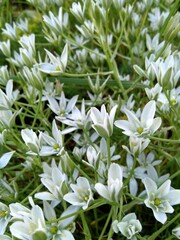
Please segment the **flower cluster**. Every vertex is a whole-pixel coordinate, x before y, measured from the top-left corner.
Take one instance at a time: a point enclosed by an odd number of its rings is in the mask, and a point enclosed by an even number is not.
[[[0,1],[1,26],[0,47],[0,197],[0,240],[29,240],[122,239],[154,239],[158,236],[163,239],[180,238],[178,203],[180,205],[180,190],[178,189],[180,128],[180,58],[179,43],[180,17],[178,1],[170,0],[145,0],[141,1],[109,0],[74,1],[56,0],[27,0],[23,3],[13,4],[9,1]]]

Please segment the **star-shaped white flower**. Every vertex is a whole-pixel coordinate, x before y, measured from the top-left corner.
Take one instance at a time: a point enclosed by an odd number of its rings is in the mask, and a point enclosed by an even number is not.
[[[143,181],[144,184],[147,192],[147,198],[144,202],[147,207],[152,209],[154,216],[157,220],[158,221],[162,223],[162,224],[166,222],[167,218],[166,213],[170,213],[174,212],[172,205],[175,205],[180,203],[180,190],[172,189],[171,190],[170,184],[171,186],[171,181],[169,180],[167,180],[158,188],[157,184],[151,179],[149,178],[145,178]]]
[[[101,107],[101,111],[94,107],[91,108],[91,112],[90,116],[93,122],[93,127],[98,134],[102,137],[107,138],[111,136],[113,132],[113,124],[116,111],[117,107],[117,105],[115,105],[111,110],[109,115],[106,110],[104,103]]]
[[[81,206],[84,210],[88,208],[88,206],[93,199],[93,194],[91,188],[91,187],[88,180],[87,179],[83,177],[79,177],[77,180],[77,184],[70,184],[71,188],[74,191],[69,193],[68,193],[64,195],[64,200],[75,206]]]
[[[155,113],[156,109],[156,102],[153,100],[146,104],[141,114],[140,119],[138,118],[136,114],[129,110],[128,109],[124,110],[125,113],[128,119],[129,120],[118,120],[114,122],[115,126],[124,130],[123,133],[128,136],[136,136],[138,137],[143,135],[144,134],[153,134],[160,126],[162,121],[160,117],[154,118]]]

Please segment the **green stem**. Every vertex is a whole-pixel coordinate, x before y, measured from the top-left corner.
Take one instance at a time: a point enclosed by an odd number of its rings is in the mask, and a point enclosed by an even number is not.
[[[180,170],[179,170],[168,178],[171,180],[179,175],[180,175]]]
[[[170,143],[179,144],[180,142],[180,140],[170,139],[159,138],[157,137],[151,136],[147,136],[149,139],[154,140],[165,142]]]
[[[105,140],[107,140],[107,146],[108,156],[107,163],[109,169],[111,162],[111,158],[110,145],[110,137],[109,137]]]
[[[43,184],[41,184],[36,188],[25,198],[19,203],[22,204],[26,202],[30,196],[34,195],[36,192],[40,192],[39,191],[43,186]]]
[[[130,180],[134,173],[134,170],[136,166],[137,159],[138,158],[134,157],[134,160],[132,168],[129,175],[128,174],[128,178],[125,180],[124,185],[125,188],[129,183]]]
[[[80,214],[83,226],[83,228],[85,236],[85,240],[91,240],[92,239],[90,231],[87,223],[83,212]]]
[[[168,227],[174,222],[180,218],[180,213],[178,213],[175,217],[164,225],[157,231],[148,238],[148,240],[153,240],[157,238],[165,229],[166,231],[167,226]]]
[[[38,104],[34,118],[32,125],[32,129],[34,127],[38,118],[39,113],[40,111],[41,105],[42,101],[41,103],[42,97],[42,91],[39,91],[39,99]]]
[[[108,215],[108,217],[106,221],[102,231],[98,240],[102,240],[103,238],[103,236],[106,230],[112,215],[113,209],[113,207],[111,207],[111,209]]]
[[[90,76],[105,75],[109,75],[113,73],[113,71],[101,72],[98,71],[97,73],[91,73],[77,74],[71,73],[73,74],[69,73],[61,73],[60,75],[68,77],[74,77],[72,78],[77,77],[85,77]]]

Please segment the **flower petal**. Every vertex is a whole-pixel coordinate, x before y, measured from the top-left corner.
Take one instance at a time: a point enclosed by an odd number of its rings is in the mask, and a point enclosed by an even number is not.
[[[166,222],[167,218],[166,214],[163,212],[159,212],[158,210],[158,212],[153,210],[154,217],[157,219],[155,220],[157,220],[163,224]]]
[[[157,186],[155,182],[151,179],[147,177],[148,178],[143,179],[142,182],[144,183],[148,196],[149,197],[150,197],[152,193],[156,193],[157,189]]]
[[[180,190],[171,190],[167,196],[166,196],[169,201],[169,202],[171,205],[175,205],[180,204]]]
[[[100,195],[109,201],[112,201],[112,199],[111,199],[109,191],[108,192],[107,187],[100,183],[96,183],[95,186],[96,191],[100,194],[98,195]]]
[[[151,119],[153,119],[155,114],[156,108],[156,104],[154,100],[153,100],[149,102],[145,105],[145,106],[142,112],[141,117],[141,122],[144,123],[148,120]]]

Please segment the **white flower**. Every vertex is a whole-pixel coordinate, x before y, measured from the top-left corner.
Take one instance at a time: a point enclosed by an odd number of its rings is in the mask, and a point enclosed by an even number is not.
[[[148,167],[151,166],[155,166],[161,163],[163,161],[161,160],[155,160],[155,157],[153,152],[150,152],[146,157],[144,152],[143,151],[138,157],[137,159],[141,166],[143,168],[147,171],[148,171]]]
[[[25,65],[29,67],[32,67],[35,63],[36,65],[36,62],[34,54],[31,50],[28,49],[28,50],[24,48],[20,48],[19,50],[20,54],[21,62],[22,60],[23,65]]]
[[[97,147],[97,149],[100,154],[100,158],[103,162],[107,163],[108,159],[108,149],[106,140],[103,137],[100,142],[100,147]],[[111,161],[114,161],[120,159],[120,155],[113,155],[115,151],[116,147],[115,149],[115,145],[114,145],[110,147],[110,155]]]
[[[176,236],[177,239],[180,239],[180,227],[177,227],[173,229],[172,232],[173,235]]]
[[[43,16],[43,20],[45,23],[49,28],[49,29],[57,35],[61,35],[63,31],[67,28],[68,24],[68,20],[69,16],[67,12],[63,14],[63,10],[62,7],[60,7],[58,12],[58,16],[56,17],[50,10],[49,15],[49,17],[46,15]]]
[[[7,129],[13,126],[15,121],[16,116],[20,113],[22,109],[21,109],[17,111],[16,110],[13,114],[11,110],[1,110],[0,113],[0,129]]]
[[[69,100],[66,99],[63,91],[62,90],[61,95],[59,100],[59,104],[53,97],[49,96],[47,98],[49,103],[48,105],[51,110],[57,115],[59,120],[62,118],[62,119],[66,119],[72,110],[74,108],[78,98],[78,95],[74,96]]]
[[[28,128],[21,130],[21,135],[25,143],[28,147],[30,151],[26,154],[35,155],[39,154],[41,147],[41,141],[36,134],[32,129],[26,129]]]
[[[119,223],[116,219],[112,224],[112,226],[115,233],[121,232],[121,234],[125,236],[128,239],[134,240],[138,239],[134,236],[142,230],[142,227],[140,222],[137,218],[135,214],[136,213],[129,213],[131,214],[127,214],[125,217],[124,216],[120,222]]]
[[[94,107],[91,108],[91,112],[90,115],[93,122],[93,127],[98,134],[102,137],[107,138],[111,136],[113,132],[113,127],[114,119],[117,107],[117,105],[115,105],[111,110],[109,115],[106,111],[106,109],[104,103],[101,107],[101,111]]]
[[[150,25],[153,31],[156,31],[160,29],[164,23],[164,22],[168,16],[169,15],[169,11],[165,12],[160,12],[160,8],[158,7],[154,8],[150,11],[152,12],[148,14],[149,19],[150,23]]]
[[[56,166],[54,162],[52,162],[52,167],[50,167],[46,164],[48,163],[43,163],[43,167],[44,173],[40,175],[42,184],[48,189],[48,191],[37,193],[35,194],[35,198],[37,198],[43,200],[52,201],[55,203],[59,203],[62,199],[65,193],[66,194],[68,191],[68,183],[67,185],[68,179],[66,175],[60,168]]]
[[[72,6],[70,9],[71,12],[75,17],[78,21],[83,22],[84,20],[84,16],[85,8],[82,9],[82,7],[79,1],[77,4],[75,1],[74,3],[73,1]],[[87,4],[84,4],[84,8],[86,5]]]
[[[7,68],[7,65],[3,66],[1,66],[0,69],[0,84],[3,84],[1,85],[6,86],[7,83],[10,78],[10,74]]]
[[[57,155],[57,156],[61,155],[64,149],[63,144],[63,140],[61,131],[58,128],[56,124],[55,120],[53,120],[52,127],[52,137],[47,133],[40,132],[40,136],[42,143],[41,149],[39,153],[40,156],[44,156]]]
[[[8,23],[5,24],[5,28],[2,29],[2,33],[8,37],[9,38],[15,41],[17,41],[17,27],[15,23],[14,21],[12,26]]]
[[[19,220],[15,221],[10,227],[10,231],[13,236],[19,239],[25,240],[40,239],[47,239],[47,233],[46,228],[45,221],[42,209],[39,206],[35,205],[34,205],[30,211],[30,215],[29,213],[27,217],[25,213],[23,217],[21,220]]]
[[[32,34],[28,36],[24,35],[23,35],[18,42],[19,42],[19,43],[22,47],[23,48],[32,53],[30,54],[33,56],[35,56],[36,52],[35,45],[35,36],[36,35]]]
[[[74,240],[74,238],[71,232],[65,229],[64,228],[68,226],[74,219],[77,216],[75,215],[71,217],[63,220],[63,221],[54,222],[54,223],[47,224],[47,236],[49,240],[52,239],[70,240]],[[50,222],[53,220],[56,220],[56,213],[53,207],[47,201],[43,201],[43,208],[44,214],[47,220]],[[71,205],[70,207],[64,211],[62,215],[61,213],[61,217],[65,217],[66,215],[71,214],[77,211],[78,209],[73,206],[73,210]]]
[[[103,64],[104,60],[105,60],[105,56],[104,54],[100,52],[98,48],[96,48],[92,51],[94,52],[89,52],[90,57],[92,60],[93,64],[97,66],[97,65],[102,64]],[[105,80],[102,85],[103,86],[104,86],[107,80]],[[88,78],[89,80],[89,77]],[[96,84],[95,85],[96,87]]]
[[[23,60],[22,58],[22,54],[24,54],[23,52],[21,55],[15,51],[14,52],[14,58],[8,58],[7,60],[11,63],[20,68],[24,66],[24,63],[26,65]],[[27,56],[26,55],[26,59],[29,63],[29,60]],[[32,65],[31,63],[30,65]],[[21,49],[22,51],[22,48]],[[26,51],[27,53],[27,50]]]
[[[123,103],[121,108],[121,112],[125,113],[124,112],[124,110],[128,109],[129,110],[133,109],[135,102],[135,100],[133,100],[134,94],[131,94],[127,101],[128,102]]]
[[[122,178],[123,174],[122,172],[122,168],[117,164],[116,163],[112,163],[109,168],[108,173],[108,175],[107,186],[106,186],[101,183],[96,183],[95,186],[96,191],[103,197],[109,201],[111,202],[114,201],[119,202],[120,199],[119,198],[120,191],[123,185]]]
[[[130,150],[127,146],[123,145],[122,147],[129,153],[133,155],[133,156],[138,155],[143,152],[146,147],[147,149],[148,144],[149,146],[150,140],[148,139],[140,138],[132,136],[130,136],[129,139]]]
[[[10,57],[11,55],[10,45],[10,41],[8,38],[7,42],[3,41],[4,42],[0,42],[0,49],[6,57]]]
[[[39,65],[39,69],[40,71],[51,75],[54,76],[60,75],[61,73],[65,71],[67,65],[68,57],[68,44],[66,44],[62,52],[61,57],[56,57],[50,52],[46,49],[45,48],[46,53],[50,60],[50,63],[40,63]]]
[[[84,177],[79,177],[77,180],[77,184],[70,184],[71,189],[72,187],[73,193],[68,193],[64,196],[64,200],[75,206],[81,206],[84,210],[87,209],[90,203],[93,199],[93,194],[91,188],[91,187],[88,180]]]
[[[99,163],[100,158],[99,155],[101,153],[97,152],[97,151],[94,147],[90,145],[87,149],[86,153],[87,157],[87,161],[82,160],[83,162],[94,169],[96,169],[97,170]]]
[[[83,25],[81,25],[81,27],[77,25],[76,26],[76,27],[83,36],[88,39],[92,38],[94,34],[94,23],[89,20],[85,20]]]
[[[141,167],[138,167],[134,169],[134,172],[129,181],[129,189],[131,194],[135,196],[137,195],[138,189],[138,183],[136,179],[141,179],[145,177],[146,176],[145,171],[146,170]],[[122,166],[123,170],[123,176],[126,178],[128,178],[130,173],[131,173],[131,171],[133,167],[134,158],[133,157],[130,153],[127,153],[126,161],[127,165],[128,166]]]
[[[26,80],[28,84],[34,87],[39,90],[42,90],[44,82],[42,74],[37,67],[34,67],[30,69],[26,66],[24,66],[22,70],[22,77]]]
[[[20,18],[17,24],[17,28],[24,32],[28,32],[29,30],[28,23],[28,19],[26,18],[24,19]]]
[[[157,100],[157,104],[160,108],[161,110],[165,112],[169,112],[171,108],[171,105],[174,105],[179,106],[180,104],[180,87],[176,87],[178,88],[174,88],[167,94],[169,95],[167,99],[167,97],[164,93],[160,93]]]
[[[176,61],[178,62],[176,55],[177,54],[171,54],[164,60],[163,58],[159,58],[156,62],[152,62],[151,64],[157,79],[158,83],[162,86],[166,87],[167,89],[170,88],[170,89],[174,88],[177,84],[180,77],[180,71],[177,67],[176,69]]]
[[[13,104],[17,99],[19,92],[19,90],[17,90],[13,91],[13,80],[9,80],[6,85],[6,93],[4,93],[0,88],[0,109],[6,109],[6,110],[10,109]]]
[[[89,130],[91,123],[89,117],[90,112],[86,113],[85,104],[84,100],[83,98],[81,106],[81,110],[79,110],[76,106],[72,109],[72,113],[68,115],[65,119],[63,117],[59,116],[56,117],[57,120],[67,125],[71,126],[72,127],[63,130],[62,133],[65,134],[66,134],[73,131],[77,129],[84,129]]]
[[[144,134],[152,134],[160,127],[161,123],[161,119],[160,117],[154,118],[155,113],[156,109],[156,102],[153,100],[146,104],[141,114],[140,118],[139,120],[135,113],[126,109],[124,111],[127,116],[128,120],[118,120],[114,122],[115,126],[124,130],[123,133],[128,136],[136,136],[138,137],[143,135]]]
[[[11,217],[10,218],[9,210],[8,206],[7,206],[4,204],[0,202],[0,234],[4,234],[4,233],[9,222]]]
[[[162,223],[162,224],[166,222],[167,218],[166,213],[170,213],[174,212],[174,210],[171,205],[175,205],[180,203],[180,190],[175,190],[170,188],[171,181],[169,180],[167,180],[158,188],[157,184],[151,179],[149,178],[145,178],[143,181],[144,184],[146,189],[148,198],[144,201],[144,202],[147,207],[152,209],[154,216],[157,220],[158,221]]]
[[[150,89],[151,88],[145,88],[146,95],[147,95],[150,100],[153,100],[154,99],[161,93],[162,89],[162,88],[159,84],[158,82],[154,87]]]

